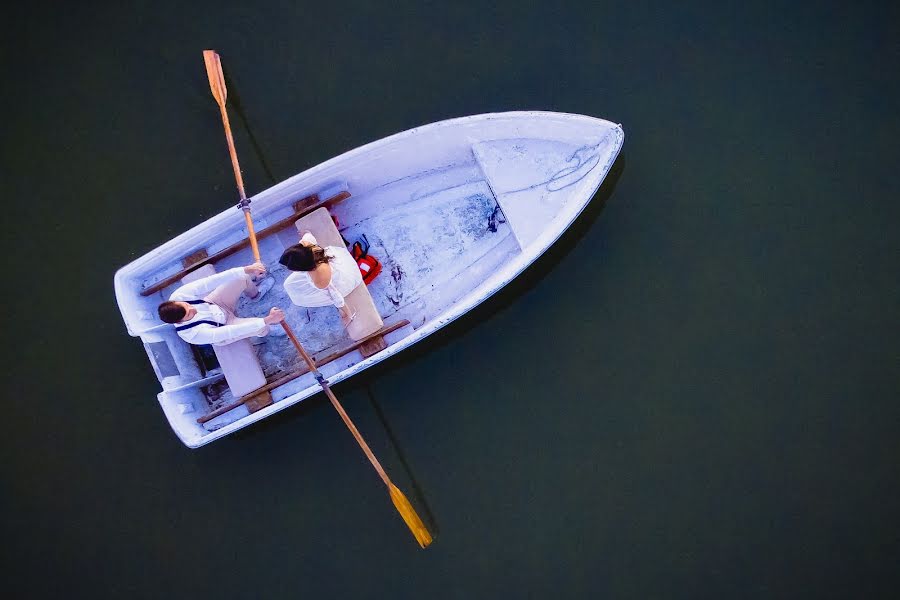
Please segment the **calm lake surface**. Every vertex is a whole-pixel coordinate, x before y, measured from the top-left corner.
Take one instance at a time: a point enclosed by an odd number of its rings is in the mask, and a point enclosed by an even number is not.
[[[9,13],[2,48],[6,265],[2,498],[7,598],[853,598],[898,597],[900,554],[900,142],[900,12],[896,3],[563,3],[414,3],[389,9],[374,3],[91,3],[80,5],[21,3]],[[201,54],[208,47],[220,52],[227,77],[229,110],[247,189],[251,194],[352,148],[425,123],[476,113],[528,109],[581,113],[623,123],[625,146],[603,188],[561,241],[498,296],[407,353],[334,388],[337,395],[397,485],[410,497],[437,539],[421,551],[396,513],[376,473],[322,394],[200,450],[188,450],[173,435],[155,398],[159,387],[141,343],[126,334],[111,285],[116,269],[236,202],[237,196],[217,106],[211,96]]]

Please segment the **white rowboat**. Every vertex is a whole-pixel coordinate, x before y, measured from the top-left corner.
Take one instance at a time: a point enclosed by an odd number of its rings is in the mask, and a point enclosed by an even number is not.
[[[531,111],[475,115],[422,126],[364,145],[292,177],[252,197],[252,213],[261,255],[278,284],[258,306],[238,308],[264,312],[275,303],[286,310],[288,322],[318,363],[320,371],[333,385],[407,348],[481,303],[518,275],[560,237],[592,198],[617,157],[625,137],[620,124],[576,114]],[[218,271],[254,262],[249,248],[242,245],[248,234],[242,212],[231,207],[121,268],[114,278],[117,300],[129,334],[141,339],[162,387],[158,400],[174,432],[188,447],[200,447],[320,392],[318,382],[305,370],[284,338],[265,338],[254,349],[266,379],[268,403],[256,404],[230,394],[222,370],[204,363],[204,355],[179,338],[172,325],[161,323],[155,308],[173,292],[200,252]],[[351,242],[365,235],[371,245],[369,252],[383,263],[383,271],[367,288],[384,325],[380,345],[363,347],[344,330],[333,307],[308,309],[291,305],[280,286],[287,272],[276,263],[283,249],[298,241],[293,221],[323,204],[338,221],[341,234]]]

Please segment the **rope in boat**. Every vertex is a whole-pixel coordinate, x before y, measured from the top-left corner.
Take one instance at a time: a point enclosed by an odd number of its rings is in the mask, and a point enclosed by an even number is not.
[[[546,185],[549,192],[558,191],[575,184],[580,181],[590,172],[594,169],[599,162],[601,155],[599,148],[605,144],[613,131],[608,131],[596,144],[590,145],[585,145],[578,148],[566,161],[568,163],[575,160],[576,164],[559,170],[546,180],[535,184],[518,189],[503,192],[509,194],[525,191]],[[589,163],[592,163],[589,168],[585,169],[581,175],[569,182],[557,187],[550,185],[580,170]],[[584,157],[582,153],[588,154]]]

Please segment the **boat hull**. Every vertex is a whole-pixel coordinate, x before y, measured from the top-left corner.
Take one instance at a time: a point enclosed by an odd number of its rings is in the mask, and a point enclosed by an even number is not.
[[[347,227],[341,232],[378,238],[372,252],[387,260],[385,271],[370,288],[386,324],[404,317],[411,324],[386,335],[387,347],[366,359],[355,353],[320,369],[333,385],[401,352],[448,324],[496,293],[538,258],[571,224],[597,191],[619,152],[625,136],[620,125],[581,115],[532,111],[469,116],[418,127],[357,148],[277,184],[251,198],[257,230],[290,214],[292,201],[316,193],[323,197],[343,189],[351,196],[333,211]],[[302,376],[273,392],[274,404],[252,413],[237,413],[206,427],[195,422],[204,405],[200,400],[204,374],[192,369],[187,351],[174,334],[154,318],[154,308],[174,287],[143,297],[141,291],[180,270],[181,259],[202,247],[212,254],[247,235],[240,212],[230,208],[120,269],[115,278],[116,295],[129,334],[141,338],[164,390],[157,397],[176,434],[190,448],[202,446],[268,416],[320,391],[311,375]],[[276,235],[266,248],[272,257],[290,240]],[[249,255],[235,254],[217,268],[249,262]],[[177,369],[153,354],[170,352]]]

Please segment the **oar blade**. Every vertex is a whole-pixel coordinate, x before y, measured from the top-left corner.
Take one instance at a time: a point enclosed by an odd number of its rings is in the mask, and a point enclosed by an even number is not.
[[[203,55],[211,91],[217,103],[224,105],[227,95],[227,90],[224,83],[224,78],[219,55],[213,50],[204,50]]]
[[[395,486],[395,485],[389,484],[390,495],[393,502],[398,511],[420,545],[424,549],[432,543],[432,538],[424,524],[404,494]]]

